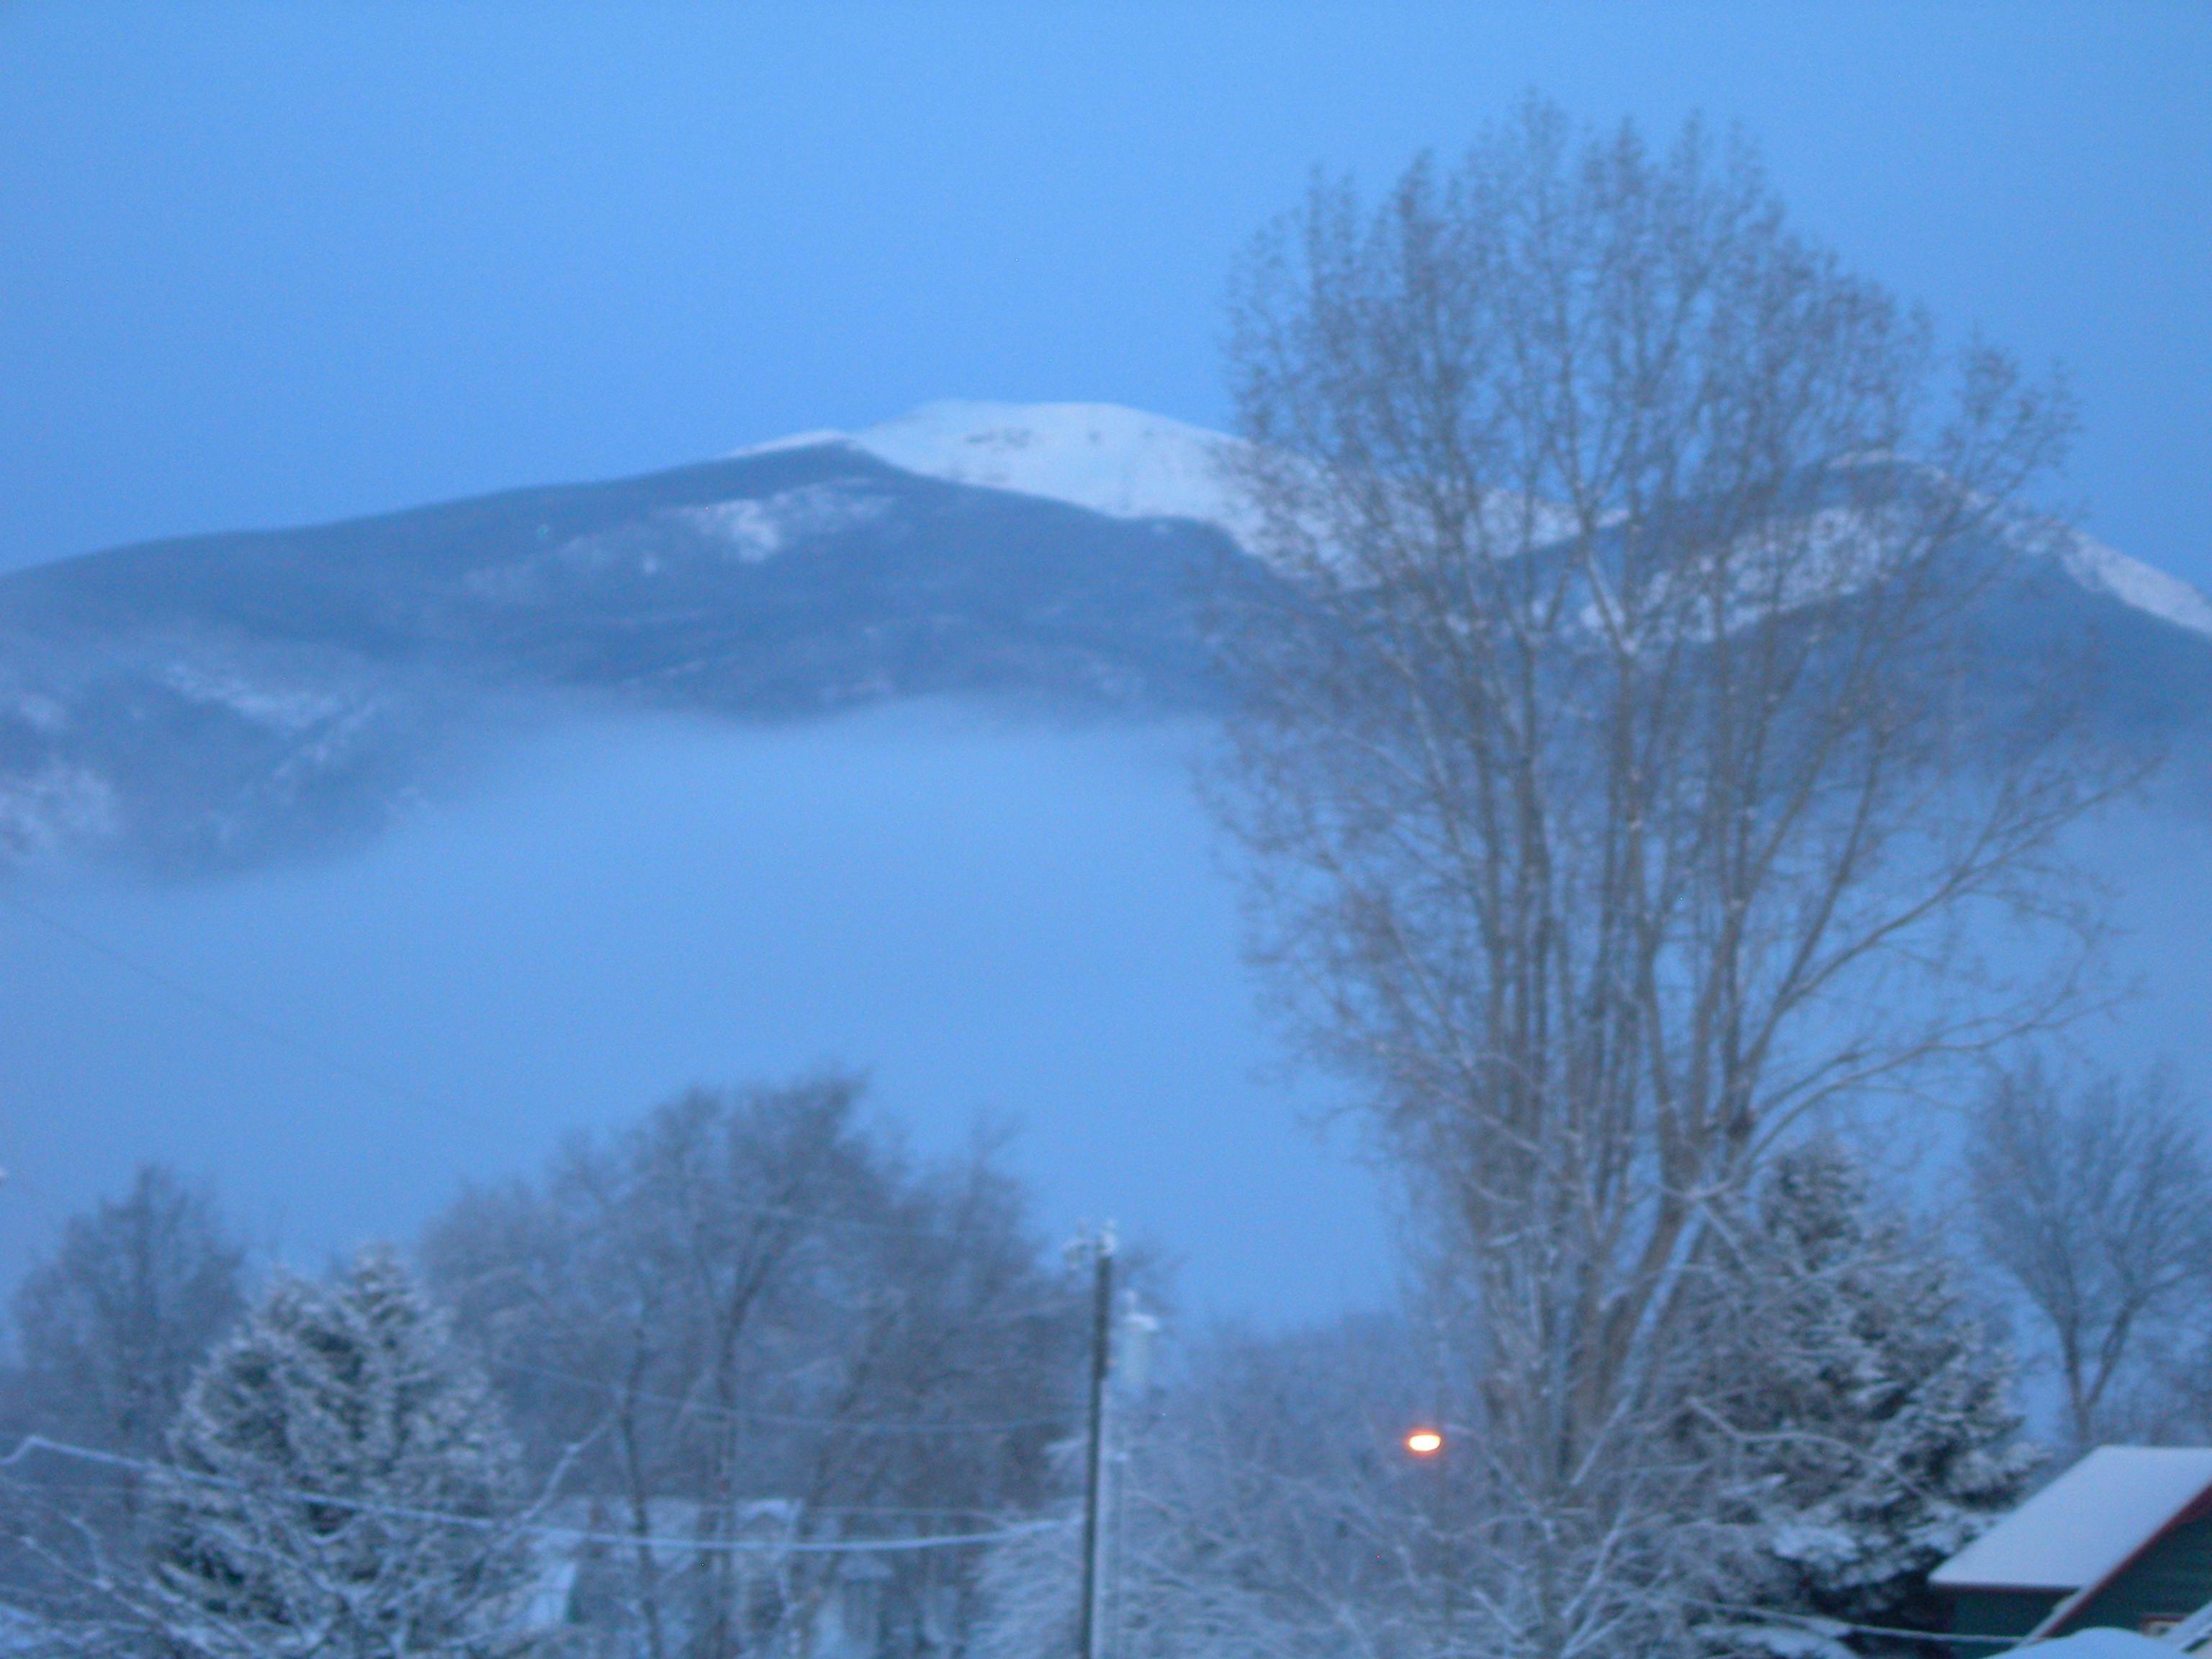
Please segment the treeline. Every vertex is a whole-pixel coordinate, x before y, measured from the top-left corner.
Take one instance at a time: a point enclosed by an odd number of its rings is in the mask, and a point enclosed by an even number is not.
[[[535,1178],[465,1192],[428,1227],[408,1265],[378,1249],[315,1279],[257,1272],[209,1195],[149,1167],[125,1194],[76,1218],[15,1291],[6,1414],[4,1613],[15,1650],[59,1654],[535,1653],[672,1659],[795,1652],[1031,1659],[1073,1642],[1084,1296],[988,1144],[931,1163],[862,1126],[855,1084],[833,1076],[775,1088],[685,1094],[623,1130],[569,1145]],[[1715,1216],[1719,1246],[1677,1288],[1684,1331],[1635,1452],[1644,1491],[1588,1593],[1642,1582],[1700,1652],[1911,1650],[1894,1632],[1943,1627],[1925,1574],[2026,1492],[2050,1453],[2117,1436],[2193,1440],[2212,1427],[2200,1360],[2212,1347],[2212,1185],[2172,1086],[2073,1083],[2033,1067],[2002,1080],[1972,1115],[1960,1184],[1979,1198],[1947,1231],[1880,1195],[1841,1141],[1807,1138]],[[1486,1652],[1533,1608],[1499,1605],[1485,1571],[1521,1517],[1482,1439],[1483,1379],[1463,1340],[1474,1318],[1438,1276],[1401,1308],[1289,1333],[1184,1334],[1157,1376],[1121,1367],[1112,1399],[1105,1650],[1124,1659],[1188,1655]],[[2042,1441],[2024,1428],[2022,1370],[2045,1400]],[[1423,1425],[1444,1441],[1427,1459],[1404,1444]]]
[[[1080,1384],[1081,1300],[988,1142],[951,1160],[920,1161],[860,1121],[855,1082],[830,1076],[773,1089],[685,1094],[623,1131],[568,1146],[536,1179],[465,1193],[426,1230],[412,1271],[377,1253],[312,1283],[278,1271],[260,1288],[210,1199],[160,1169],[142,1170],[130,1194],[76,1219],[15,1293],[16,1360],[6,1376],[8,1595],[23,1638],[68,1651],[453,1652],[550,1644],[562,1651],[675,1656],[799,1650],[830,1636],[888,1651],[955,1650],[976,1621],[976,1547],[934,1541],[992,1534],[1060,1497],[1054,1450],[1072,1433]],[[259,1564],[210,1568],[210,1552]]]
[[[1616,1605],[1643,1651],[1656,1630],[1671,1652],[1711,1656],[1938,1656],[1950,1614],[1927,1576],[2086,1447],[2112,1439],[2205,1444],[2212,1429],[2202,1373],[2212,1350],[2211,1182],[2181,1103],[2164,1085],[2059,1084],[2040,1068],[2001,1083],[1972,1113],[1964,1162],[1942,1187],[1980,1200],[1929,1218],[1881,1189],[1843,1140],[1812,1136],[1776,1156],[1749,1192],[1716,1206],[1716,1249],[1679,1280],[1669,1370],[1653,1379],[1623,1455],[1637,1487],[1575,1583],[1528,1585],[1498,1566],[1526,1552],[1528,1505],[1485,1431],[1493,1406],[1467,1335],[1478,1321],[1440,1279],[1398,1311],[1267,1338],[1220,1334],[1193,1343],[1172,1384],[1125,1418],[1111,1652],[1123,1659],[1177,1656],[1534,1655],[1568,1650],[1543,1625],[1540,1594]],[[992,1659],[1068,1652],[1076,1565],[1068,1535],[1042,1532],[995,1549],[985,1569],[990,1615],[975,1650]],[[2073,1413],[2081,1357],[2093,1351],[2106,1391],[2087,1425]],[[1426,1458],[1408,1449],[1407,1431],[1427,1427],[1443,1444]]]

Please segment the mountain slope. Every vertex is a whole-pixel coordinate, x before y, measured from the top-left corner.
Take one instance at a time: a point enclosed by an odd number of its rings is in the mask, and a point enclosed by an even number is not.
[[[908,695],[988,695],[1055,709],[1127,713],[1193,708],[1208,696],[1191,599],[1203,572],[1234,551],[1220,532],[1189,521],[1122,520],[1030,496],[959,485],[897,470],[850,445],[795,447],[603,484],[526,490],[311,529],[205,537],[88,555],[0,578],[0,847],[16,856],[74,848],[118,851],[163,865],[238,860],[380,821],[428,759],[499,707],[550,692],[764,718],[801,717]]]
[[[91,853],[181,870],[245,863],[377,828],[456,755],[574,699],[786,721],[915,696],[985,696],[1062,714],[1125,718],[1206,708],[1212,700],[1198,622],[1201,590],[1229,570],[1267,580],[1237,544],[1249,522],[1217,471],[1223,439],[1178,422],[1109,406],[953,404],[851,434],[811,434],[698,465],[608,483],[521,490],[313,528],[210,536],[98,552],[0,577],[0,857]],[[2184,583],[2084,539],[2057,559],[2022,559],[1984,608],[1991,686],[2057,656],[2094,660],[2100,710],[2118,738],[2152,744],[2189,734],[2201,764],[2212,690],[2212,606]]]

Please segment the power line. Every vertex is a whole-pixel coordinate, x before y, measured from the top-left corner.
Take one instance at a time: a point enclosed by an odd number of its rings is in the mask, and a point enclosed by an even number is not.
[[[323,1068],[326,1072],[401,1103],[443,1113],[459,1109],[455,1101],[416,1091],[364,1069],[300,1033],[202,989],[174,974],[139,959],[76,926],[29,902],[0,884],[0,904],[85,950]],[[967,1236],[939,1228],[833,1215],[792,1207],[726,1200],[722,1206],[738,1213],[754,1214],[814,1224],[958,1243]]]
[[[1054,1415],[1006,1419],[918,1420],[899,1419],[847,1419],[774,1413],[740,1407],[721,1407],[686,1400],[683,1397],[625,1389],[620,1385],[549,1367],[514,1361],[492,1361],[494,1369],[538,1376],[596,1390],[611,1396],[647,1401],[705,1416],[725,1419],[758,1422],[774,1425],[874,1433],[1006,1432],[1027,1428],[1066,1426],[1065,1419]]]
[[[211,1012],[347,1080],[399,1103],[442,1111],[453,1109],[453,1103],[428,1097],[364,1070],[284,1026],[253,1014],[165,970],[139,960],[80,928],[25,901],[4,885],[0,885],[0,903],[59,936],[191,1003]]]
[[[969,1242],[965,1234],[914,1224],[873,1221],[779,1206],[732,1200],[721,1200],[720,1207],[742,1214],[755,1214],[825,1226],[886,1234],[956,1244]]]
[[[2009,1650],[2022,1645],[2022,1638],[1970,1635],[1949,1632],[1932,1632],[1881,1626],[1745,1605],[1708,1601],[1697,1603],[1716,1610],[1786,1621],[1821,1630],[1910,1638],[1932,1644],[1968,1643]]]
[[[29,1435],[0,1462],[0,1468],[10,1468],[38,1451],[46,1452],[66,1459],[174,1478],[192,1484],[263,1498],[287,1499],[358,1513],[453,1526],[471,1530],[514,1534],[635,1548],[641,1547],[698,1553],[833,1554],[895,1553],[988,1544],[1056,1529],[1069,1524],[1066,1520],[1037,1521],[972,1533],[840,1540],[776,1540],[750,1539],[694,1539],[605,1531],[525,1520],[506,1521],[287,1487],[255,1486],[158,1462],[107,1452]]]
[[[523,1520],[506,1521],[405,1505],[397,1505],[291,1487],[255,1486],[165,1463],[30,1435],[0,1459],[0,1469],[10,1468],[40,1451],[70,1460],[179,1479],[188,1483],[263,1498],[287,1499],[358,1513],[463,1528],[634,1548],[644,1547],[696,1553],[845,1554],[906,1553],[1000,1542],[1063,1528],[1073,1523],[1072,1517],[1024,1522],[979,1532],[866,1540],[789,1541],[736,1539],[696,1539],[606,1531]],[[1730,1603],[1710,1601],[1702,1604],[1721,1611],[1779,1620],[1820,1629],[1901,1638],[1931,1643],[1970,1643],[2009,1650],[2021,1644],[2018,1638],[1989,1637],[1874,1626]]]

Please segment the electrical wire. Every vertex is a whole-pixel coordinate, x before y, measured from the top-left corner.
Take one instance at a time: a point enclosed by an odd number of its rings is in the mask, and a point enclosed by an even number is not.
[[[492,1369],[544,1377],[599,1391],[611,1397],[648,1401],[702,1416],[784,1426],[869,1433],[1002,1433],[1032,1428],[1070,1426],[1065,1416],[1042,1416],[1003,1419],[927,1420],[887,1419],[848,1419],[793,1415],[707,1405],[672,1395],[625,1389],[618,1384],[548,1367],[514,1361],[491,1361]]]
[[[359,1513],[459,1527],[619,1547],[701,1553],[844,1554],[904,1553],[994,1543],[1068,1528],[1073,1518],[1043,1520],[966,1534],[837,1540],[702,1540],[596,1530],[532,1521],[507,1522],[412,1506],[390,1504],[295,1488],[255,1486],[168,1464],[30,1435],[0,1459],[0,1469],[10,1468],[40,1451],[99,1466],[125,1468],[258,1498],[285,1499]],[[1722,1602],[1705,1602],[1716,1610],[1777,1619],[1825,1630],[1908,1638],[1932,1644],[1970,1643],[2009,1650],[2022,1646],[2020,1638],[1886,1627]]]
[[[1721,1611],[1782,1620],[1823,1630],[1909,1638],[1932,1644],[1965,1643],[1991,1646],[2008,1650],[2022,1645],[2022,1638],[2016,1637],[1996,1637],[1871,1626],[1815,1615],[1790,1613],[1741,1604],[1703,1601],[1696,1604]]]
[[[76,925],[26,901],[3,884],[0,885],[0,904],[86,951],[319,1066],[334,1076],[401,1103],[446,1115],[459,1109],[453,1101],[412,1090],[364,1069],[300,1033],[205,991],[174,974],[137,958]],[[831,1215],[784,1206],[725,1200],[722,1206],[731,1211],[823,1226],[958,1243],[964,1235],[939,1228]]]
[[[255,1015],[173,975],[137,959],[78,927],[27,902],[3,884],[0,884],[0,904],[76,945],[163,988],[177,997],[216,1014],[342,1079],[401,1103],[441,1111],[452,1111],[452,1103],[430,1098],[362,1069],[286,1027]]]
[[[452,1526],[470,1530],[505,1533],[633,1548],[645,1547],[692,1553],[866,1554],[907,1553],[994,1543],[1057,1529],[1070,1524],[1066,1519],[1046,1520],[969,1533],[840,1540],[781,1540],[750,1539],[694,1539],[604,1531],[527,1520],[504,1521],[412,1506],[387,1504],[290,1487],[256,1486],[150,1460],[127,1456],[33,1435],[24,1437],[0,1462],[0,1468],[9,1468],[38,1452],[106,1467],[126,1468],[264,1499],[283,1499],[368,1515]]]

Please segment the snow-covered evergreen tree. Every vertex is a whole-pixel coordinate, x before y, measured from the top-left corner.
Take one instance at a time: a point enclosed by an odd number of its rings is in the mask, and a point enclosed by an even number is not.
[[[1859,1166],[1836,1146],[1817,1143],[1782,1157],[1733,1234],[1729,1258],[1707,1281],[1701,1352],[1687,1409],[1695,1451],[1711,1462],[1724,1565],[1716,1598],[1735,1609],[1764,1608],[1847,1624],[1939,1629],[1925,1575],[2019,1500],[2036,1459],[2008,1401],[2008,1367],[1968,1313],[1948,1257],[1934,1242],[1875,1203]],[[1731,1611],[1707,1632],[1722,1648],[1796,1654],[1847,1651],[1840,1631]]]
[[[507,1650],[531,1555],[514,1528],[515,1455],[486,1383],[458,1351],[447,1324],[388,1252],[370,1251],[332,1284],[281,1279],[241,1330],[216,1352],[195,1380],[170,1438],[175,1472],[161,1484],[161,1534],[152,1568],[151,1607],[168,1643],[186,1653],[239,1659],[315,1655],[334,1659],[486,1654]]]

